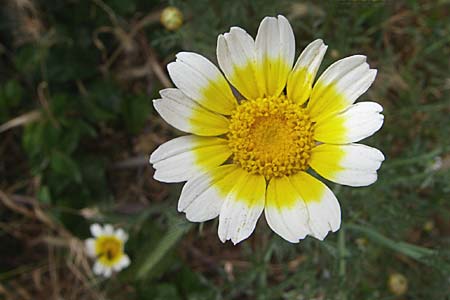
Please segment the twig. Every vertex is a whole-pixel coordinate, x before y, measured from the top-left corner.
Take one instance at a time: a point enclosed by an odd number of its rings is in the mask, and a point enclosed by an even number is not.
[[[119,26],[119,23],[116,15],[112,9],[106,3],[101,0],[91,0],[96,4],[103,10],[104,10],[109,17],[111,22],[116,26]]]
[[[173,87],[172,83],[171,82],[167,76],[166,73],[161,67],[159,63],[156,59],[156,55],[152,48],[150,48],[149,58],[149,62],[152,69],[154,73],[164,87],[167,88]]]
[[[148,158],[144,156],[140,156],[136,157],[133,157],[113,164],[112,169],[127,169],[140,167],[147,166],[148,164]]]
[[[14,295],[13,297],[12,295],[0,282],[0,295],[3,295],[7,297],[4,299],[14,299]]]
[[[102,32],[110,32],[114,34],[121,44],[117,47],[101,68],[104,71],[108,70],[120,55],[127,47],[140,30],[149,25],[159,21],[160,11],[150,13],[137,22],[128,33],[121,27],[119,25],[113,11],[104,3],[100,0],[92,0],[98,5],[107,12],[115,28],[107,27],[102,27],[95,31],[93,37],[94,43],[101,52],[103,57],[105,54],[105,47],[98,37],[98,34]],[[150,48],[149,56],[147,63],[155,75],[159,80],[163,86],[167,88],[172,86],[171,82],[157,60],[155,52]]]
[[[40,82],[37,88],[37,92],[39,101],[43,107],[47,114],[50,120],[55,127],[59,127],[59,125],[52,113],[47,99],[49,98],[48,95],[48,83],[45,81],[41,81],[43,82]]]
[[[159,20],[161,13],[162,10],[157,10],[159,11],[154,11],[150,13],[144,17],[139,21],[138,21],[136,25],[134,25],[130,32],[130,36],[133,37],[139,31],[145,27],[149,25],[154,23],[159,22]]]
[[[33,298],[29,292],[17,283],[17,282],[14,281],[10,283],[13,290],[19,295],[21,299],[26,300],[32,300]]]
[[[41,112],[38,110],[34,110],[30,112],[29,112],[17,117],[10,120],[0,126],[0,133],[4,132],[15,127],[21,126],[39,120],[42,116]]]
[[[106,60],[107,58],[107,52],[106,48],[103,43],[99,37],[99,34],[102,33],[114,33],[114,31],[113,27],[107,26],[103,26],[98,28],[92,33],[92,37],[94,45],[100,50],[102,58],[102,60]]]
[[[4,205],[10,209],[23,215],[33,219],[35,218],[31,211],[28,210],[22,207],[15,204],[5,193],[0,190],[0,200]]]
[[[52,284],[53,296],[54,300],[56,300],[60,299],[60,288],[55,260],[54,248],[49,245],[48,246],[48,255],[49,269],[50,279]]]

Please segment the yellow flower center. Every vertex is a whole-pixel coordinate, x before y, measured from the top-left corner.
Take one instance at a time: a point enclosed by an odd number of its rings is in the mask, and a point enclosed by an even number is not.
[[[232,161],[250,173],[263,175],[266,179],[291,175],[308,168],[310,153],[315,144],[313,138],[313,125],[305,109],[287,99],[284,95],[278,97],[260,98],[253,100],[244,100],[232,114],[228,136],[229,144],[233,154]]]
[[[104,264],[108,265],[112,265],[116,263],[120,258],[123,254],[123,242],[114,236],[103,236],[98,238],[96,242],[96,255]]]

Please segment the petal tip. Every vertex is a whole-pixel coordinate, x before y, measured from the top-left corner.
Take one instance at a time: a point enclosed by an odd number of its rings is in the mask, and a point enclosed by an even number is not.
[[[239,32],[240,33],[248,33],[242,28],[237,26],[233,26],[232,28],[231,26],[229,33]]]
[[[164,99],[153,99],[152,102],[153,106],[158,113],[160,114],[159,108],[160,110],[161,101]]]
[[[168,72],[170,77],[172,78],[172,75],[174,71],[174,67],[176,66],[177,62],[178,61],[173,61],[169,63],[168,63],[166,67],[166,68]]]
[[[228,239],[224,236],[222,236],[219,232],[219,240],[223,243],[225,243]]]
[[[377,69],[369,69],[369,77],[372,82],[374,81],[377,75],[378,71]]]
[[[279,14],[278,16],[277,14],[277,19],[280,20],[281,20],[285,21],[289,23],[288,19],[283,15]]]
[[[158,161],[160,160],[159,154],[160,150],[159,152],[160,147],[156,148],[150,155],[149,159],[149,163],[153,165],[154,164]]]

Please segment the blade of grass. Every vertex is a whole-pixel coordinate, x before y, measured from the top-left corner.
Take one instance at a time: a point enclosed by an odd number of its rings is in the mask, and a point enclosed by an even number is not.
[[[365,234],[368,238],[377,243],[385,247],[395,251],[419,261],[426,257],[432,256],[436,254],[435,250],[410,244],[402,241],[398,242],[386,237],[378,232],[368,227],[355,224],[345,224],[346,228],[353,231]]]
[[[191,227],[191,224],[181,224],[177,223],[172,225],[169,229],[165,236],[161,239],[155,249],[149,254],[140,267],[137,272],[136,279],[143,279],[157,264],[172,247],[174,247],[186,231],[187,232]]]

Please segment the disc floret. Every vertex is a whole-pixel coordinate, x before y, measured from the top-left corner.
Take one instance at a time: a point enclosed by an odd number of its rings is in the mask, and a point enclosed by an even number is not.
[[[233,154],[233,162],[237,164],[250,173],[263,175],[267,179],[274,177],[288,176],[307,169],[310,157],[310,153],[315,144],[313,138],[313,125],[305,109],[299,105],[290,101],[283,95],[278,97],[269,97],[243,101],[232,114],[228,136],[229,144]]]

